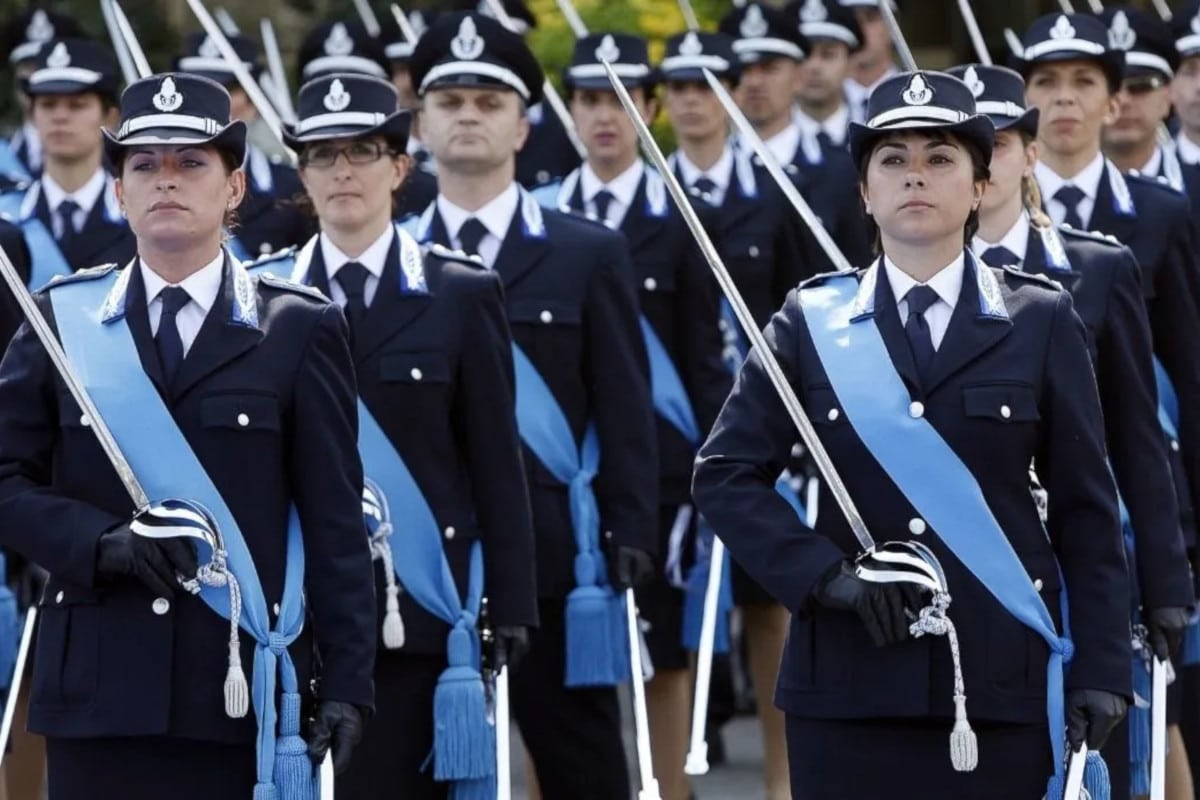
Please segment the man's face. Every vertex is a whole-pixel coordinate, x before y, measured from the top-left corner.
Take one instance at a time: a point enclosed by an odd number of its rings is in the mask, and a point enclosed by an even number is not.
[[[1104,129],[1104,144],[1118,149],[1139,146],[1145,146],[1155,140],[1158,126],[1166,119],[1170,111],[1170,89],[1165,79],[1158,76],[1140,76],[1126,79],[1116,97],[1118,110],[1116,120]]]
[[[768,57],[754,63],[743,65],[742,77],[735,96],[740,107],[751,123],[757,127],[770,124],[790,114],[793,100],[798,86],[799,63],[787,57]]]
[[[589,161],[615,163],[631,162],[637,157],[638,139],[632,122],[613,91],[581,88],[573,91],[570,100],[570,111],[578,132],[586,148]],[[637,87],[629,91],[643,119],[649,124],[653,119],[656,103],[648,101],[644,89]]]
[[[844,43],[828,40],[817,40],[812,42],[811,51],[808,57],[799,67],[799,88],[797,94],[801,102],[810,103],[814,105],[829,105],[842,95],[844,81],[849,69],[849,49]]]
[[[1014,195],[1022,191],[1022,180],[1025,175],[1032,172],[1033,167],[1037,160],[1037,143],[1033,142],[1026,146],[1018,129],[1009,129],[996,132],[990,170],[990,177],[981,202],[981,212],[984,216],[996,210],[1003,208],[1013,200]]]
[[[1200,55],[1185,59],[1176,73],[1170,89],[1170,99],[1185,129],[1194,132],[1200,132]]]
[[[62,95],[38,95],[33,98],[32,119],[47,158],[74,161],[94,157],[102,147],[100,128],[111,121],[112,114],[106,111],[100,97],[93,93]]]
[[[864,38],[863,47],[853,56],[852,63],[860,68],[874,68],[892,58],[892,45],[891,36],[882,14],[877,7],[855,7],[854,12]]]
[[[669,120],[680,140],[705,140],[722,135],[727,131],[726,115],[717,97],[704,81],[668,81],[665,86],[664,104]]]
[[[1096,62],[1085,60],[1070,60],[1036,65],[1028,80],[1026,94],[1028,104],[1040,110],[1039,140],[1047,152],[1064,155],[1079,154],[1097,146],[1104,126],[1112,122],[1116,115],[1116,99],[1110,93],[1104,72]]]
[[[492,172],[507,161],[512,162],[528,137],[529,126],[520,97],[513,91],[501,88],[452,86],[433,88],[425,94],[423,105],[419,113],[419,124],[422,141],[434,155],[440,170],[444,168],[463,174]]]
[[[412,109],[416,108],[418,101],[413,87],[410,70],[407,63],[393,62],[391,68],[391,80],[396,89],[399,96],[399,108],[404,109]]]
[[[256,120],[259,115],[256,108],[240,85],[228,86],[231,102],[231,119],[241,120],[249,124]]]

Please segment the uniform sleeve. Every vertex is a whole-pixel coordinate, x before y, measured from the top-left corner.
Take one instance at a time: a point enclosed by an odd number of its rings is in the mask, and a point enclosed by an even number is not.
[[[0,245],[11,260],[21,280],[28,283],[30,272],[30,257],[28,248],[22,232],[17,226],[0,221]],[[6,284],[0,282],[0,353],[1,355],[23,320],[23,316],[17,303]]]
[[[599,472],[594,482],[601,517],[602,533],[608,547],[631,546],[653,554],[657,549],[658,463],[656,434],[649,383],[649,367],[638,319],[633,273],[627,248],[614,238],[609,250],[600,257],[600,266],[591,274],[584,315],[586,357],[585,374],[590,390],[592,411],[599,439],[601,456]]]
[[[1179,522],[1179,513],[1164,435],[1157,418],[1157,400],[1150,330],[1142,293],[1139,268],[1132,254],[1125,249],[1113,277],[1103,330],[1098,345],[1096,373],[1113,469],[1135,533],[1137,576],[1144,608],[1185,607],[1194,603],[1191,577]]]
[[[752,351],[743,367],[710,436],[700,450],[692,491],[698,508],[741,566],[779,602],[793,613],[805,613],[813,589],[821,575],[846,556],[830,539],[804,527],[793,508],[775,491],[775,482],[787,463],[797,432],[774,388],[756,351]],[[803,324],[797,292],[793,291],[763,333],[790,384],[797,386],[797,332]]]
[[[1106,460],[1104,426],[1082,324],[1074,312],[1069,294],[1062,292],[1059,297],[1048,343],[1041,414],[1043,435],[1035,467],[1049,494],[1047,528],[1064,576],[1075,655],[1068,672],[1067,687],[1105,690],[1131,697],[1129,616],[1130,594],[1115,488]]]
[[[101,535],[125,519],[83,501],[53,490],[54,462],[59,445],[60,414],[54,369],[32,327],[23,323],[0,365],[0,545],[43,567],[58,578],[87,589],[95,588],[96,547]],[[42,312],[50,319],[49,302],[41,301]],[[111,470],[105,463],[99,463],[96,470]]]
[[[327,305],[308,342],[294,387],[289,473],[304,537],[306,564],[305,585],[321,667],[320,698],[351,703],[361,707],[373,707],[373,668],[376,649],[374,573],[361,511],[363,472],[357,446],[357,411],[356,388],[345,320],[339,308]]]
[[[470,321],[459,371],[454,413],[461,451],[465,456],[470,474],[471,489],[483,536],[484,582],[492,625],[536,627],[537,623],[535,550],[532,517],[515,415],[515,386],[510,333],[507,323],[500,279],[492,272],[478,276],[489,278],[464,316]]]

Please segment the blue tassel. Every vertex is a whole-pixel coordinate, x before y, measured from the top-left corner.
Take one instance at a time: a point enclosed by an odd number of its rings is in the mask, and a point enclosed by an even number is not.
[[[1133,659],[1133,688],[1136,702],[1129,710],[1129,738],[1131,778],[1131,792],[1133,796],[1149,795],[1150,785],[1149,775],[1151,755],[1151,710],[1144,705],[1152,695],[1151,677],[1143,660],[1136,653]]]
[[[1048,782],[1044,800],[1063,800],[1063,796],[1065,791],[1065,775],[1052,775]]]
[[[497,800],[497,788],[496,777],[493,775],[487,778],[455,782],[450,785],[449,800]]]
[[[613,640],[614,595],[611,588],[597,585],[599,574],[594,553],[580,552],[575,557],[576,587],[568,594],[565,615],[566,643],[565,686],[570,687],[595,686],[612,686],[621,683],[620,675],[614,671],[621,658],[620,643],[625,640],[625,635]],[[626,656],[626,675],[628,669]]]
[[[307,745],[300,736],[300,697],[298,693],[284,692],[281,699],[279,726],[280,734],[276,744],[275,771],[275,784],[278,788],[280,800],[319,800],[319,775],[308,755]]]
[[[274,784],[260,783],[256,783],[253,794],[253,800],[279,800],[279,792]]]
[[[434,696],[434,776],[437,781],[479,779],[494,775],[496,754],[495,726],[488,721],[487,704],[482,678],[478,670],[470,665],[472,653],[471,635],[460,623],[449,634],[448,649],[449,666],[439,677]]]
[[[1095,751],[1089,751],[1085,764],[1083,787],[1093,800],[1111,800],[1111,782],[1107,767],[1100,753]]]

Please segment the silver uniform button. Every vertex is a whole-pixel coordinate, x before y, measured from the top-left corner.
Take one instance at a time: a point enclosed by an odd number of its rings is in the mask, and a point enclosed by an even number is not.
[[[276,617],[280,614],[280,604],[276,602],[273,606],[273,611]]]
[[[273,252],[273,248],[270,242],[264,242],[260,244],[259,251],[261,255],[267,255]]]
[[[1043,588],[1044,584],[1043,580],[1039,578],[1034,580],[1033,583],[1035,590],[1040,592]]]
[[[544,170],[538,170],[535,177],[537,183],[540,184],[546,183],[550,179],[550,175],[548,171]]]
[[[657,281],[652,277],[647,277],[644,281],[644,286],[645,290],[650,291],[655,291],[657,288]]]
[[[1178,441],[1173,439],[1170,443],[1170,447],[1173,452],[1178,452],[1180,449],[1180,445]]]
[[[749,257],[755,258],[759,256],[760,252],[759,248],[755,245],[751,245],[748,250]]]
[[[927,530],[927,523],[922,519],[917,517],[910,520],[908,524],[909,531],[914,535],[923,535]]]
[[[444,537],[448,540],[452,540],[456,534],[456,530],[454,526],[447,526],[444,531]]]
[[[827,412],[827,417],[828,421],[833,422],[839,418],[840,414],[839,410],[836,408],[832,408]]]
[[[925,407],[923,403],[919,401],[914,401],[910,403],[909,410],[910,417],[917,419],[922,418],[925,412]]]
[[[613,537],[613,533],[610,529],[609,531],[605,531],[604,536],[606,540],[611,540]]]
[[[551,323],[553,320],[553,314],[548,310],[544,310],[540,313],[539,317],[542,323],[547,324]]]
[[[55,597],[55,603],[60,605],[63,601],[65,596],[63,591],[59,591]]]
[[[423,373],[421,369],[417,367],[413,367],[410,372],[410,375],[414,381],[420,381],[423,377]]]
[[[238,425],[242,427],[248,427],[250,420],[246,413],[239,413],[237,417],[237,421]]]
[[[152,604],[152,610],[154,614],[161,616],[166,614],[170,609],[170,602],[166,598],[160,597],[154,600]]]
[[[80,425],[87,427],[91,425],[91,420],[87,414],[82,414],[80,418]]]
[[[1011,418],[1012,414],[1011,408],[1007,405],[1002,405],[1000,408],[1000,412],[1001,416],[1005,419]]]

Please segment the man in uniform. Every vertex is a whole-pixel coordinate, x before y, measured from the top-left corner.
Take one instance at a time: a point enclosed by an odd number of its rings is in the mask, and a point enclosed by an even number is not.
[[[297,54],[297,87],[321,75],[339,72],[361,73],[385,79],[390,79],[390,71],[382,43],[370,35],[359,20],[348,21],[332,19],[318,24],[303,38]]]
[[[1183,164],[1200,164],[1200,0],[1189,0],[1174,14],[1171,25],[1175,48],[1180,59],[1174,78],[1171,83],[1170,98],[1179,123],[1179,130],[1175,138],[1178,157]]]
[[[810,51],[800,68],[800,81],[793,118],[805,136],[816,136],[825,146],[844,147],[851,111],[846,101],[844,86],[849,74],[851,58],[863,48],[863,34],[854,13],[834,0],[793,0],[784,11],[794,21],[798,21],[800,33],[810,42]]]
[[[512,673],[513,708],[545,797],[606,800],[627,795],[629,787],[615,681],[596,676],[567,687],[566,678],[617,665],[608,651],[614,640],[610,582],[624,590],[650,579],[657,536],[657,457],[647,358],[638,324],[633,272],[624,238],[601,225],[543,208],[515,182],[515,156],[529,134],[526,108],[539,99],[543,73],[522,38],[476,12],[442,15],[419,42],[411,63],[413,80],[423,101],[419,125],[437,161],[439,196],[412,226],[419,240],[436,242],[474,253],[503,279],[517,370],[518,421],[530,482],[536,543],[540,628],[532,634],[530,651]],[[604,663],[581,663],[580,640],[611,657]],[[584,614],[585,597],[593,614]]]
[[[295,202],[304,192],[295,169],[283,163],[279,156],[271,156],[250,142],[244,167],[248,181],[246,196],[237,210],[236,225],[227,244],[236,257],[246,260],[303,243],[311,233],[311,223]],[[200,75],[223,85],[230,94],[233,118],[245,121],[251,127],[259,117],[258,110],[240,85],[232,67],[224,60],[214,42],[204,33],[194,33],[187,38],[185,51],[175,62],[175,70]],[[253,76],[261,72],[258,47],[248,36],[228,33],[227,38],[247,71]]]
[[[879,7],[881,0],[838,0],[842,6],[852,9],[863,34],[863,47],[854,54],[850,62],[850,74],[843,85],[853,121],[861,123],[865,121],[867,104],[871,93],[875,87],[899,71],[894,59],[892,38]],[[899,13],[899,0],[888,0],[894,12]]]
[[[870,257],[869,239],[854,182],[855,169],[846,152],[823,146],[818,136],[806,136],[792,116],[800,69],[809,47],[807,40],[788,16],[759,2],[750,2],[722,18],[720,29],[734,38],[734,49],[742,65],[736,98],[743,112],[776,159],[798,186],[835,241],[852,263],[863,263]],[[748,143],[739,142],[739,146],[750,151]],[[827,264],[819,272],[833,267]]]
[[[84,39],[63,39],[45,44],[24,87],[32,102],[31,117],[43,146],[44,168],[41,176],[29,185],[0,196],[0,210],[10,215],[21,226],[33,256],[30,288],[40,288],[54,276],[112,261],[124,264],[134,255],[135,242],[115,193],[114,180],[105,166],[101,126],[113,122],[119,81],[115,59],[103,45]]]

